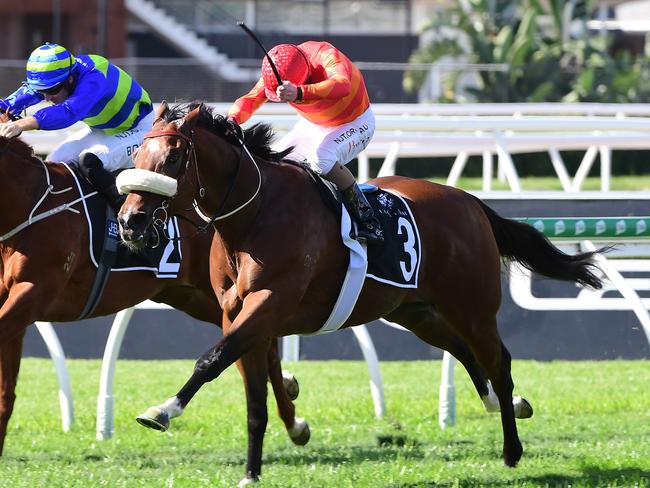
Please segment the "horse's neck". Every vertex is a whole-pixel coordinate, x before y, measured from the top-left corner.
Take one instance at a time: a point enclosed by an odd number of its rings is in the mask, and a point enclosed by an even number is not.
[[[220,138],[217,144],[205,144],[203,152],[197,147],[197,158],[199,169],[199,177],[201,184],[205,189],[205,196],[200,202],[201,209],[209,216],[223,216],[239,208],[251,199],[258,189],[260,182],[260,175],[257,170],[263,170],[259,163],[252,161],[246,151],[239,151]],[[224,238],[231,242],[241,236],[249,227],[259,207],[261,199],[259,193],[256,198],[232,215],[215,221],[215,227]]]
[[[37,202],[46,190],[46,180],[44,167],[35,160],[12,152],[7,151],[0,158],[0,208],[9,209],[2,212],[0,218],[0,235],[26,220]],[[50,170],[51,177],[53,172]]]

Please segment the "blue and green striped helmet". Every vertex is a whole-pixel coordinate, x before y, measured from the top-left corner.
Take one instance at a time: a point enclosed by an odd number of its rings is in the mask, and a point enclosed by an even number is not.
[[[33,50],[27,62],[26,71],[27,77],[26,81],[29,86],[36,90],[43,90],[51,88],[65,81],[70,76],[75,59],[69,51],[60,45],[52,43],[47,43]]]

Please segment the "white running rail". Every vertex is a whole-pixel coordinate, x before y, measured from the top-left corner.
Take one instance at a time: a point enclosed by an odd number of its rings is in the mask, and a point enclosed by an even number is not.
[[[637,259],[607,259],[599,255],[598,263],[609,281],[600,292],[582,289],[576,298],[536,298],[531,291],[531,274],[519,267],[512,266],[510,270],[510,291],[514,301],[521,307],[533,310],[632,310],[637,316],[650,343],[650,298],[639,298],[638,291],[650,291],[650,278],[625,278],[622,272],[650,272],[650,260],[638,257],[650,257],[650,244],[626,243],[615,251],[615,257],[637,256]],[[146,301],[116,314],[107,342],[102,363],[97,408],[96,438],[103,441],[114,436],[114,396],[113,391],[115,368],[124,335],[135,309],[171,309],[168,305]],[[49,322],[37,322],[36,326],[44,339],[54,363],[59,383],[59,397],[63,431],[69,431],[73,423],[73,398],[63,350],[56,334]],[[372,340],[364,324],[352,328],[368,367],[370,379],[370,389],[376,417],[383,417],[386,412],[385,398],[378,357]],[[439,424],[443,429],[456,423],[454,371],[456,359],[444,351],[439,392]],[[299,338],[295,336],[283,337],[283,362],[299,360]],[[589,240],[579,242],[580,250],[594,251],[598,247]],[[602,297],[605,292],[617,289],[623,297]],[[401,326],[381,319],[384,324],[403,330]],[[571,250],[576,251],[574,243]]]
[[[497,175],[507,181],[512,192],[522,192],[520,181],[512,155],[545,151],[565,193],[580,191],[589,172],[599,157],[601,172],[601,191],[609,191],[611,186],[611,151],[650,149],[650,104],[542,104],[529,106],[520,104],[416,105],[376,104],[372,106],[377,118],[376,132],[368,148],[359,155],[359,180],[364,181],[369,178],[369,158],[383,158],[379,176],[395,175],[399,158],[455,156],[446,184],[455,186],[462,175],[470,156],[476,155],[482,157],[483,179],[483,191],[491,191],[495,159],[497,164]],[[297,117],[287,105],[266,103],[246,125],[258,122],[269,122],[279,134],[285,133],[296,123]],[[81,126],[74,126],[62,131],[34,131],[24,134],[24,139],[33,146],[38,154],[47,154],[65,137]],[[562,151],[585,151],[580,166],[574,175],[570,175],[562,157]],[[216,113],[226,114],[231,104],[212,104]]]
[[[58,393],[59,399],[62,422],[62,428],[64,432],[68,432],[72,426],[74,419],[74,413],[72,391],[63,349],[54,329],[50,322],[36,322],[35,324],[47,347],[54,364],[59,385],[59,389]]]
[[[114,396],[113,391],[115,368],[123,338],[131,318],[135,309],[172,309],[166,305],[147,300],[133,307],[121,311],[117,313],[112,325],[106,345],[101,368],[97,410],[96,439],[101,440],[112,438],[114,432]],[[50,322],[36,322],[37,329],[45,342],[54,364],[59,384],[59,397],[63,431],[68,433],[74,422],[73,395],[63,349],[57,335]]]

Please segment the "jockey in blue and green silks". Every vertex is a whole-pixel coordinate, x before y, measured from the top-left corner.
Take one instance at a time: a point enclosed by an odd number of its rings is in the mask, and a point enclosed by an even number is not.
[[[119,207],[121,197],[117,192],[111,172],[131,166],[133,151],[142,143],[144,135],[152,128],[154,116],[151,100],[147,92],[125,72],[99,55],[84,55],[74,56],[62,46],[48,42],[33,51],[28,60],[26,68],[26,81],[12,94],[0,102],[0,108],[16,116],[26,108],[43,101],[54,104],[36,111],[33,115],[12,122],[0,123],[0,137],[18,137],[24,130],[54,130],[68,127],[80,121],[87,125],[65,139],[48,157],[49,161],[78,163],[81,172],[114,207]]]

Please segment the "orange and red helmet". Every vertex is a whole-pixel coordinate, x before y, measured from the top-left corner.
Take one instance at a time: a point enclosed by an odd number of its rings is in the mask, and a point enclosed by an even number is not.
[[[305,53],[297,46],[290,44],[280,44],[269,50],[269,55],[273,61],[277,69],[282,81],[289,81],[295,85],[301,85],[305,83],[310,75],[310,67]],[[278,86],[278,81],[266,56],[265,56],[262,63],[262,77],[264,81],[266,97],[272,101],[281,101],[276,94],[276,90]]]

